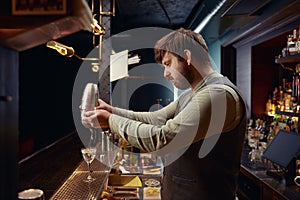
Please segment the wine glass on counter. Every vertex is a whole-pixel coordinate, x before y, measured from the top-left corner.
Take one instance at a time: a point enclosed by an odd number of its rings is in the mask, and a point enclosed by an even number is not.
[[[88,167],[88,175],[86,179],[83,180],[86,182],[91,182],[95,180],[96,179],[92,177],[91,164],[95,158],[97,149],[95,148],[97,147],[87,147],[85,148],[81,148],[81,152],[86,163],[87,163]]]

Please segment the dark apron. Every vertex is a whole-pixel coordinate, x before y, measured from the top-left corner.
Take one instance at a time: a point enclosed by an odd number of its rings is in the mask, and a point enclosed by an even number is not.
[[[244,106],[243,116],[237,127],[228,132],[213,136],[210,139],[214,137],[219,137],[217,143],[209,153],[205,157],[200,159],[198,155],[200,149],[203,141],[199,141],[191,144],[185,152],[176,160],[164,168],[164,174],[162,188],[162,199],[165,200],[234,200],[237,186],[237,180],[240,168],[240,162],[246,128],[246,109]],[[215,78],[205,85],[216,84],[224,84],[229,86],[235,90],[240,97],[240,100],[245,104],[240,94],[235,86],[226,78],[222,77],[223,78]],[[172,152],[175,154],[179,152]]]

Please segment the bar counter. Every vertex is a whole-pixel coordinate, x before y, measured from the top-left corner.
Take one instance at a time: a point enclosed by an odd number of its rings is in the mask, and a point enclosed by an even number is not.
[[[19,183],[18,190],[19,192],[30,188],[37,188],[43,190],[45,195],[45,199],[49,199],[54,193],[67,179],[73,172],[83,160],[80,150],[83,145],[81,141],[76,132],[75,132],[68,135],[28,157],[27,157],[19,162]]]
[[[40,151],[19,163],[19,186],[18,191],[22,191],[31,188],[37,188],[43,190],[45,195],[45,199],[57,200],[76,199],[101,199],[102,192],[104,188],[108,188],[108,191],[118,190],[119,193],[123,191],[127,192],[133,188],[136,188],[137,199],[147,199],[142,197],[144,197],[147,187],[146,181],[150,180],[154,180],[160,184],[161,182],[161,170],[155,170],[158,168],[140,168],[136,171],[136,167],[132,167],[132,171],[121,176],[119,176],[118,171],[103,164],[95,158],[91,165],[92,176],[96,180],[89,183],[83,181],[88,176],[88,167],[82,157],[80,150],[83,145],[76,132],[58,141],[54,144]],[[116,185],[111,185],[114,180],[121,180],[117,177],[121,177],[122,181],[131,179],[135,181],[137,176],[140,182],[140,186],[135,187],[131,187]],[[157,196],[156,194],[154,199],[160,199],[160,188]],[[111,163],[117,158],[112,158]]]
[[[55,143],[30,157],[19,162],[19,185],[18,192],[30,188],[37,188],[43,190],[45,194],[45,199],[100,199],[101,193],[109,175],[110,169],[95,159],[91,165],[93,173],[91,174],[97,179],[89,184],[82,181],[87,175],[87,165],[83,160],[80,150],[83,145],[77,133],[73,133]],[[240,200],[246,199],[251,200],[266,200],[273,199],[282,200],[286,199],[291,200],[296,200],[300,199],[300,188],[295,185],[287,186],[281,181],[267,175],[265,169],[254,169],[252,165],[249,161],[249,148],[245,146],[243,153],[238,189],[237,193]],[[139,175],[143,183],[150,176]],[[159,176],[155,177],[159,180]]]
[[[278,200],[300,200],[300,188],[294,184],[286,187],[285,180],[281,180],[275,177],[268,175],[266,169],[268,168],[265,166],[260,164],[256,165],[250,162],[249,156],[250,148],[245,144],[243,151],[241,163],[242,163],[240,172],[238,188],[238,195],[240,200],[246,199],[253,200],[267,200],[271,199]]]

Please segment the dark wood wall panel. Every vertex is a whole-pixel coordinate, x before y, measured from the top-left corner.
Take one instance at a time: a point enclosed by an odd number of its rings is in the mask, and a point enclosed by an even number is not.
[[[280,79],[278,75],[280,70],[280,66],[275,64],[274,61],[275,57],[273,49],[267,48],[259,45],[252,48],[252,73],[251,78],[252,76],[251,101],[252,113],[256,115],[260,115],[264,114],[265,110],[265,106],[268,95],[271,95],[273,88],[278,86]]]
[[[18,107],[18,89],[19,83],[18,79],[19,71],[18,56],[18,52],[4,48],[0,47],[0,96],[10,96],[13,98],[7,101],[1,98],[0,105],[0,164],[1,168],[0,173],[0,199],[17,199],[16,193],[17,194],[16,188],[17,184],[17,162],[18,128],[19,123],[18,122]]]
[[[236,83],[236,50],[235,48],[231,46],[226,46],[228,47],[222,47],[221,50],[222,61],[221,64],[221,73],[225,76],[227,76],[235,85]]]

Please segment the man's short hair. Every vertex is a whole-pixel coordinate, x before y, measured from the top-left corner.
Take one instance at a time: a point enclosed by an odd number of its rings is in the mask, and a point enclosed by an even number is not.
[[[173,31],[160,39],[156,43],[154,48],[155,56],[155,60],[159,63],[161,63],[164,56],[166,52],[169,52],[173,54],[181,60],[185,58],[184,54],[184,50],[187,49],[191,51],[193,57],[198,59],[198,61],[204,64],[208,62],[209,62],[208,48],[204,39],[201,35],[190,30],[184,29],[185,28],[180,28],[180,29]]]

